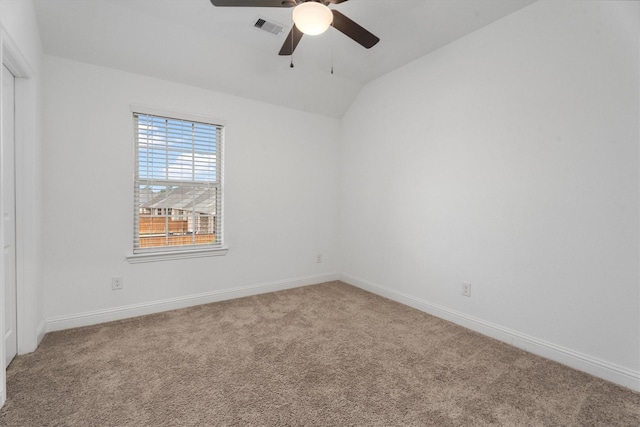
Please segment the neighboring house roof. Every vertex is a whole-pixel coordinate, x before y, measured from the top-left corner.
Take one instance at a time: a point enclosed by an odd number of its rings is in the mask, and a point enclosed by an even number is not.
[[[140,188],[140,206],[144,208],[167,208],[198,212],[198,213],[215,214],[216,210],[215,203],[216,198],[215,196],[216,188],[190,188],[178,187],[176,188],[155,192],[148,188]]]

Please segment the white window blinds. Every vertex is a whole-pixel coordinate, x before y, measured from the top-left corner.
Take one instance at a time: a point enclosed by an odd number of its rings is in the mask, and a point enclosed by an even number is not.
[[[134,113],[135,129],[135,162],[134,253],[156,252],[222,246],[222,149],[223,127],[219,125],[139,113]]]

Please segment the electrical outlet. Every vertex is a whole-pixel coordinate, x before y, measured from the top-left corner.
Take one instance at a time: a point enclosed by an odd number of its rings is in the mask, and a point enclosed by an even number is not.
[[[114,277],[116,276],[112,277],[112,290],[119,290],[123,289],[123,278],[121,277]]]
[[[465,282],[463,282],[462,285],[462,295],[468,297],[472,296],[471,295],[471,283]]]
[[[322,254],[318,254],[316,257],[316,263],[322,263],[323,261]]]

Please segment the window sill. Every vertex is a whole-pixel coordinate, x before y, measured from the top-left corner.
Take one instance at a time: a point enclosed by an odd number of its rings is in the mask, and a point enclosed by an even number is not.
[[[156,252],[150,253],[129,254],[126,258],[129,263],[141,263],[161,261],[206,257],[217,256],[225,256],[228,252],[228,248],[215,248],[213,249],[200,249],[177,251]]]

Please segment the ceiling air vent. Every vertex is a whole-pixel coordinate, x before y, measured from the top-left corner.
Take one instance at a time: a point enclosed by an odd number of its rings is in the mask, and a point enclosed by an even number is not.
[[[254,24],[254,27],[270,33],[276,35],[280,34],[283,30],[284,26],[281,25],[274,22],[270,22],[263,18],[257,18]]]

